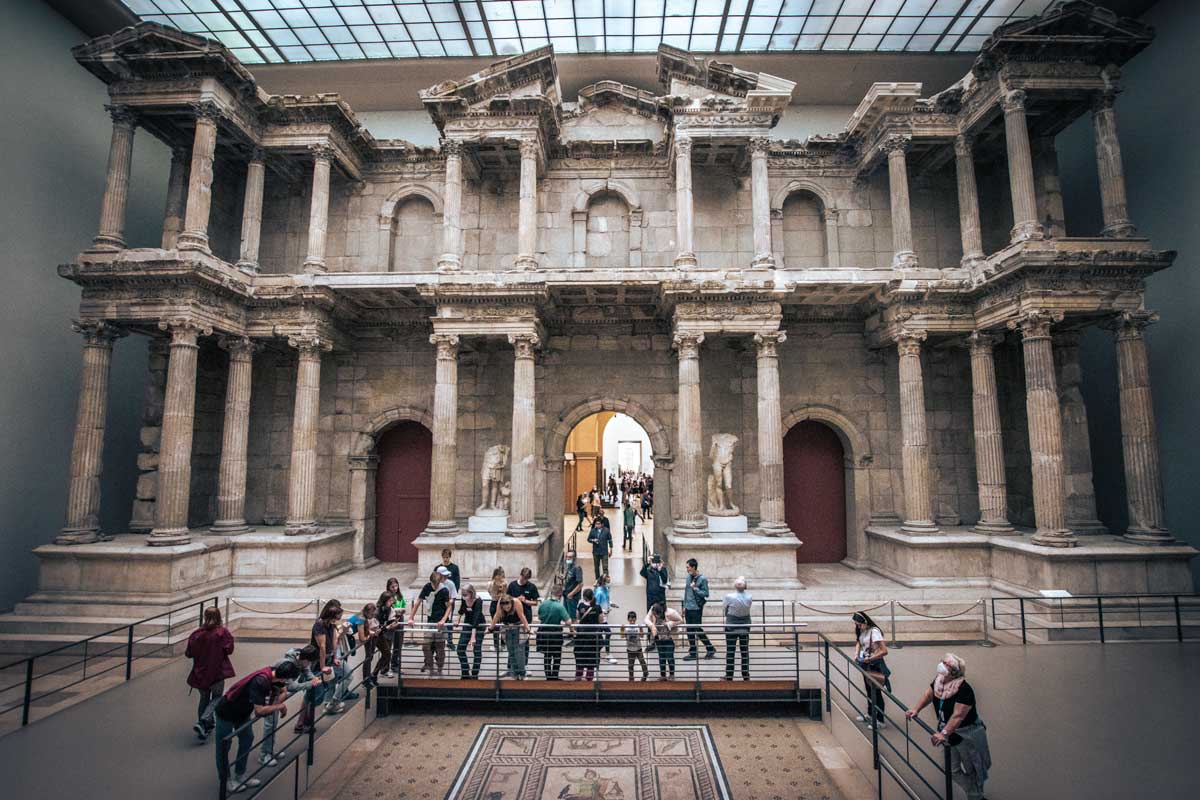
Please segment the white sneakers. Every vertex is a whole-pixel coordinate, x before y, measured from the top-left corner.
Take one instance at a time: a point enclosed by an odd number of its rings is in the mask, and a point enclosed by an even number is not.
[[[342,713],[345,709],[345,702],[330,702],[325,705],[325,711],[329,714],[337,714]]]
[[[285,754],[284,751],[276,754],[260,754],[259,759],[259,765],[271,767],[276,766],[278,763],[277,759],[283,758]]]
[[[254,778],[244,779],[240,776],[235,777],[230,777],[227,782],[227,790],[230,794],[242,791],[248,788],[254,788],[261,785],[261,780]]]
[[[389,669],[389,670],[385,671],[382,676],[387,679],[396,678],[396,673]]]

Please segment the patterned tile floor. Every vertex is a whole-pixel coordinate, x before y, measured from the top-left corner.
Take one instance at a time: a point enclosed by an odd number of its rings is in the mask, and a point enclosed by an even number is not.
[[[734,800],[843,800],[802,733],[801,725],[819,725],[768,709],[705,710],[701,713],[686,714],[675,708],[636,711],[581,708],[577,714],[564,714],[558,707],[547,713],[506,707],[504,716],[486,716],[472,710],[459,710],[444,704],[423,707],[413,714],[381,718],[362,735],[378,741],[361,763],[346,774],[337,790],[320,794],[342,800],[444,800],[485,723],[556,725],[683,725],[707,723]],[[621,800],[652,800],[625,795]]]

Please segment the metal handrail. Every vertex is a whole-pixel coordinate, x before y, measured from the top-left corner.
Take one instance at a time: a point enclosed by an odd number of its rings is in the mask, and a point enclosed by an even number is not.
[[[1077,630],[1096,629],[1100,643],[1108,643],[1108,628],[1160,629],[1173,626],[1176,641],[1184,642],[1185,612],[1200,610],[1200,593],[1130,593],[1126,594],[1091,594],[1062,597],[1027,596],[990,598],[992,626],[994,630],[1016,631],[1018,624],[1001,625],[1018,619],[1022,644],[1029,644],[1029,630]],[[1162,614],[1166,619],[1159,618],[1157,626],[1145,617],[1150,614]],[[1115,622],[1113,617],[1121,617],[1136,610],[1137,620],[1119,618]],[[1016,610],[1005,610],[1005,604],[1016,603]],[[1200,626],[1200,619],[1187,621],[1194,626]],[[1128,609],[1123,606],[1131,603],[1135,609]],[[1042,621],[1048,611],[1050,621]],[[1057,624],[1052,624],[1055,613],[1058,617]],[[1107,628],[1105,618],[1106,610],[1109,616]],[[1032,606],[1041,613],[1036,613],[1028,607]],[[1068,615],[1073,617],[1068,625]],[[1160,601],[1149,605],[1148,601]]]
[[[0,694],[24,686],[22,701],[0,709],[0,716],[21,708],[21,727],[28,725],[32,703],[61,692],[87,680],[124,666],[126,682],[132,678],[132,666],[134,662],[150,656],[175,644],[170,640],[177,625],[202,624],[204,611],[209,606],[218,607],[218,597],[212,596],[188,605],[107,630],[52,649],[10,662],[0,668],[0,672],[25,664],[25,678],[0,690]],[[65,672],[81,665],[83,674],[79,679],[36,696],[32,690],[37,680]],[[40,674],[35,674],[34,665],[38,661],[82,645],[84,649],[83,657],[66,665],[59,666]],[[87,663],[122,649],[126,652],[123,664],[115,664],[89,676],[87,670]],[[123,643],[97,654],[87,654],[87,644],[121,632],[125,634]],[[166,635],[166,642],[153,650],[134,657],[134,645],[153,637]],[[165,629],[134,639],[135,626],[156,622],[164,617],[168,618]],[[187,613],[178,623],[171,620],[173,616]]]

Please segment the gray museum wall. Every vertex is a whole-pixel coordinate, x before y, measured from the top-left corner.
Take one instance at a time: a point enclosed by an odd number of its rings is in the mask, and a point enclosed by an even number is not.
[[[1125,168],[1130,214],[1142,235],[1148,236],[1159,248],[1179,251],[1174,267],[1150,279],[1146,304],[1162,317],[1147,333],[1158,431],[1162,456],[1168,525],[1176,537],[1200,547],[1200,532],[1190,520],[1195,490],[1200,484],[1200,427],[1195,419],[1200,393],[1200,348],[1195,327],[1200,299],[1200,277],[1196,262],[1200,249],[1200,153],[1194,137],[1200,126],[1200,106],[1194,84],[1200,61],[1195,44],[1200,34],[1200,14],[1193,0],[1160,0],[1141,20],[1157,28],[1155,43],[1126,66],[1123,73],[1124,90],[1117,103],[1117,122]],[[1092,329],[1085,338],[1081,355],[1094,461],[1094,475],[1099,517],[1116,533],[1126,527],[1125,487],[1120,438],[1112,434],[1120,425],[1113,337],[1106,331]],[[1058,137],[1058,146],[1069,235],[1096,235],[1101,227],[1098,181],[1090,118],[1085,116]],[[1194,578],[1200,586],[1200,558],[1192,563]]]
[[[79,302],[79,288],[57,276],[56,264],[69,261],[86,246],[96,230],[111,128],[104,106],[107,98],[103,85],[75,63],[69,49],[87,38],[48,6],[29,0],[0,0],[0,106],[5,112],[0,128],[0,173],[7,177],[0,198],[0,251],[3,255],[4,290],[0,293],[0,413],[4,433],[0,448],[0,609],[8,608],[36,588],[37,565],[30,549],[53,539],[64,521],[66,486],[79,376],[80,338],[69,329]],[[129,337],[116,342],[106,436],[102,515],[105,530],[120,531],[128,522],[136,476],[135,463],[146,349],[143,337]],[[136,136],[126,236],[135,247],[158,243],[170,160],[168,149],[142,132]]]

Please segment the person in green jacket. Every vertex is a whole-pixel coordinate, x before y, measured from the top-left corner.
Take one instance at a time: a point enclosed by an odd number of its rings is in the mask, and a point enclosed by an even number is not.
[[[562,589],[555,585],[551,591],[549,599],[543,601],[538,607],[537,612],[539,623],[537,641],[539,650],[543,655],[546,680],[559,680],[559,672],[562,658],[563,640],[563,625],[571,625],[571,618],[562,600]]]
[[[633,545],[632,542],[635,523],[637,516],[637,511],[627,497],[624,502],[623,513],[623,518],[624,532],[622,549],[632,549]]]

